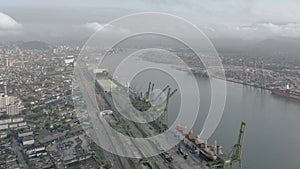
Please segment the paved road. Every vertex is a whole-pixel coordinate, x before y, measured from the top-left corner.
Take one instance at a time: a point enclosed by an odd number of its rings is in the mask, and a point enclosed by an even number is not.
[[[27,164],[21,151],[22,150],[18,143],[16,139],[13,139],[12,141],[12,145],[14,150],[17,155],[18,161],[23,168],[25,169],[29,169],[29,166]]]
[[[181,148],[188,154],[188,157],[186,161],[183,157],[183,156],[177,153],[177,149],[176,147],[171,150],[170,153],[173,154],[174,159],[173,162],[173,168],[176,169],[196,169],[194,168],[201,169],[208,169],[208,167],[206,167],[206,163],[199,157],[195,157],[195,155],[190,153],[190,150],[188,148],[187,149],[183,143],[180,143]]]
[[[113,154],[109,153],[105,151],[105,156],[107,160],[111,160],[113,164],[113,168],[118,169],[126,169],[131,168],[135,169],[130,159],[125,158],[121,158]],[[88,103],[93,103],[94,97],[91,85],[93,84],[88,83],[83,83],[81,84],[85,86],[81,86],[84,87],[91,93],[84,93],[86,97],[87,100],[85,101]],[[78,75],[80,81],[86,82],[86,79],[89,78],[91,79],[93,77],[89,77],[92,76],[87,72],[80,72],[79,77]],[[113,140],[109,137],[108,136],[106,144],[110,147],[114,149],[114,151],[116,151],[114,146],[113,145]],[[99,114],[100,113],[95,113],[97,114],[93,114],[94,116],[89,118],[93,118],[100,119]],[[98,127],[105,128],[105,126],[101,123],[97,123],[101,126],[96,126]],[[108,134],[107,133],[103,133],[104,136]],[[102,130],[100,131],[107,132],[106,130]],[[97,105],[93,105],[91,106],[95,106]],[[104,104],[103,105],[104,107]]]

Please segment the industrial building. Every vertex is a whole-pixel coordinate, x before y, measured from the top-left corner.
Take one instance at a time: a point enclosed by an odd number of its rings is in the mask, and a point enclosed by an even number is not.
[[[23,146],[30,145],[34,144],[35,142],[33,136],[26,136],[28,137],[24,137],[22,140],[22,142]]]
[[[74,56],[67,56],[64,61],[66,65],[68,65],[73,64],[75,60]]]
[[[97,80],[97,82],[100,86],[103,92],[107,92],[107,93],[111,92],[112,89],[116,87],[117,87],[117,85],[109,79],[100,79],[102,80]]]

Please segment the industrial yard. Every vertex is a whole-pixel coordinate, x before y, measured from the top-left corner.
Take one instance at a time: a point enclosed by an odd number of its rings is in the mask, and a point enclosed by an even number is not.
[[[235,153],[230,157],[220,153],[216,144],[214,148],[212,145],[205,145],[208,143],[204,141],[196,142],[194,137],[199,137],[199,135],[186,128],[182,129],[178,124],[178,134],[184,135],[184,139],[177,145],[168,151],[163,150],[161,154],[150,158],[138,159],[131,159],[120,157],[115,157],[123,160],[113,160],[115,164],[113,165],[120,167],[126,165],[133,165],[138,169],[140,164],[144,168],[172,168],[176,169],[209,168],[217,168],[233,165],[235,161],[241,165],[241,151],[244,137],[245,123],[242,123],[239,140],[234,149]],[[117,109],[113,107],[114,103],[111,94],[113,89],[118,87],[125,88],[120,83],[111,77],[105,69],[97,75],[97,80],[95,81],[97,102],[99,103],[99,109],[102,110],[101,115],[109,124],[113,128],[119,132],[132,137],[146,137],[155,135],[160,133],[163,126],[161,123],[161,118],[152,123],[141,125],[131,121],[122,116],[122,114],[118,113]],[[206,149],[214,154],[215,158],[208,159],[200,155],[200,151],[205,150],[200,146],[211,147]],[[146,92],[145,96],[149,95],[153,89],[150,81],[148,89]],[[159,144],[153,145],[153,149],[157,149],[161,146]],[[134,143],[127,142],[128,146],[135,146]],[[146,100],[146,99],[134,97],[137,99]],[[147,106],[147,104],[140,104],[139,105]],[[163,90],[163,91],[167,91],[167,87]],[[131,92],[134,96],[135,93]],[[171,90],[169,90],[169,96]],[[167,97],[169,100],[171,97]],[[138,108],[142,109],[144,108],[140,107]],[[163,123],[167,123],[164,120]]]

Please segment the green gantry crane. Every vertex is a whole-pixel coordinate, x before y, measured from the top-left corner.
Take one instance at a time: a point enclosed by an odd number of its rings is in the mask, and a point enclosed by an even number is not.
[[[154,84],[153,82],[149,82],[148,86],[148,90],[146,91],[144,95],[143,94],[141,91],[140,96],[136,97],[137,96],[132,96],[132,99],[134,107],[140,111],[144,111],[148,110],[151,106],[150,100],[152,99],[156,100],[159,99],[162,94],[167,91],[167,95],[165,100],[162,101],[162,104],[166,104],[163,106],[163,112],[155,121],[156,124],[158,128],[162,131],[163,131],[168,128],[168,107],[170,98],[179,90],[176,89],[172,91],[171,90],[170,86],[168,85],[154,98],[150,97],[153,96]],[[160,111],[158,110],[157,110],[155,111]]]
[[[159,126],[162,131],[166,130],[168,127],[168,111],[169,101],[172,96],[177,92],[177,89],[176,89],[171,92],[171,88],[167,86],[168,88],[167,97],[165,101],[166,105],[165,103],[165,107],[164,110],[162,114],[158,119],[158,122]]]
[[[242,169],[242,150],[244,142],[245,130],[246,123],[244,122],[241,123],[240,131],[237,144],[235,144],[233,148],[230,156],[222,155],[218,156],[217,160],[212,162],[210,162],[206,165],[212,169],[225,169],[227,165],[228,166],[232,169],[235,164],[238,164],[239,169]]]

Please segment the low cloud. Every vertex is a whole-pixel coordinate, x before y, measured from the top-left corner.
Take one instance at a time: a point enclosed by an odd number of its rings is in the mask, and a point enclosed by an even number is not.
[[[17,30],[21,29],[22,27],[22,25],[20,24],[11,17],[1,12],[0,13],[0,30],[8,31]]]
[[[268,22],[268,23],[243,24],[223,24],[213,25],[202,27],[203,31],[210,37],[224,37],[239,38],[247,40],[259,39],[263,39],[275,37],[281,37],[300,38],[300,23],[294,23],[278,24]]]
[[[245,26],[239,26],[234,28],[238,34],[239,34],[243,35],[247,37],[251,36],[255,38],[267,38],[275,36],[289,37],[293,37],[296,38],[300,37],[300,23],[291,23],[283,24],[263,23],[258,23],[260,24],[256,24]]]
[[[84,27],[88,29],[93,31],[97,31],[104,28],[104,25],[101,24],[97,22],[90,22],[92,23],[87,23],[83,25]]]
[[[110,33],[120,33],[122,34],[131,32],[129,30],[124,28],[118,27],[108,24],[101,24],[97,22],[91,22],[84,24],[83,27],[91,31],[100,31]]]
[[[11,36],[20,35],[22,32],[22,25],[16,21],[11,17],[8,15],[1,12],[0,13],[0,36]]]

